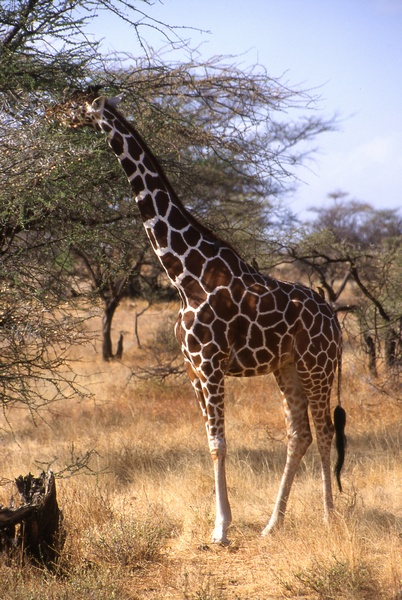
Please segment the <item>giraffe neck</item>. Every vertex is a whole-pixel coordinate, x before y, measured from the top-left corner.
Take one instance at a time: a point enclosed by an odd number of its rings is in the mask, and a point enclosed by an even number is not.
[[[157,160],[135,128],[113,107],[106,104],[99,122],[99,127],[109,135],[109,143],[120,162],[132,187],[145,229],[154,250],[173,284],[178,290],[182,298],[201,301],[205,296],[205,286],[201,287],[199,283],[201,276],[209,282],[208,288],[220,282],[212,282],[206,271],[205,265],[222,250],[237,256],[233,250],[194,218],[184,207],[175,193]]]

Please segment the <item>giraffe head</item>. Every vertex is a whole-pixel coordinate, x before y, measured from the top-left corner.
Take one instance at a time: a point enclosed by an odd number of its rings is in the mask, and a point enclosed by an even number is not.
[[[94,86],[85,91],[77,90],[64,102],[52,108],[47,111],[47,117],[71,128],[78,128],[88,126],[98,128],[99,121],[106,103],[112,107],[117,107],[122,98],[121,95],[115,97],[109,98],[102,96],[98,96],[99,86]]]

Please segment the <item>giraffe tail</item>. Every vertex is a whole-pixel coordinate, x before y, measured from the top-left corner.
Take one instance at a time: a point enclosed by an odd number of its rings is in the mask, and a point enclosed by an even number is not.
[[[346,413],[341,404],[341,354],[338,361],[338,404],[334,411],[335,442],[338,456],[334,470],[339,489],[342,493],[342,487],[340,477],[341,471],[344,463],[346,444],[345,428],[346,422]]]

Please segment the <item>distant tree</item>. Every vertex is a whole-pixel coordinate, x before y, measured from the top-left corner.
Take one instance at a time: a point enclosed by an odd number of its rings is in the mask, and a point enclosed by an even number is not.
[[[402,216],[398,210],[378,210],[366,203],[348,199],[347,194],[331,195],[333,203],[326,208],[316,208],[317,218],[308,225],[304,235],[298,243],[288,248],[288,256],[297,261],[315,284],[324,290],[328,299],[338,311],[354,311],[358,318],[362,338],[366,343],[370,361],[370,369],[374,374],[377,370],[374,358],[382,355],[388,368],[394,366],[402,355]],[[342,302],[345,290],[354,294],[353,301]]]
[[[313,224],[314,230],[327,230],[333,233],[338,243],[345,243],[358,248],[368,248],[389,239],[397,238],[402,235],[402,215],[397,209],[375,209],[371,204],[350,198],[348,194],[340,191],[327,195],[332,201],[332,205],[321,207],[315,207],[310,210],[316,214]]]

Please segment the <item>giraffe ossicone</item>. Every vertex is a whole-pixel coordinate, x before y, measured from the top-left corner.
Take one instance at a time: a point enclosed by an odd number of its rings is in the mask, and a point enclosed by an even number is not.
[[[312,440],[308,411],[310,410],[320,454],[325,518],[329,517],[333,510],[330,451],[335,427],[338,456],[336,471],[338,482],[345,452],[345,414],[340,404],[341,330],[335,313],[320,294],[303,285],[280,281],[261,274],[252,266],[246,263],[235,250],[212,233],[189,213],[178,198],[158,161],[134,127],[117,109],[121,96],[109,99],[78,91],[60,110],[63,120],[73,127],[91,126],[108,134],[109,144],[119,160],[131,185],[148,238],[171,282],[177,290],[182,302],[174,332],[181,348],[189,377],[203,414],[214,469],[216,498],[216,518],[212,541],[228,544],[227,531],[232,519],[227,490],[225,468],[226,445],[224,411],[224,376],[250,376],[273,373],[282,394],[288,437],[287,458],[272,516],[263,534],[268,533],[282,524],[291,487],[297,468]],[[330,393],[338,367],[338,405],[332,422],[330,406]]]

